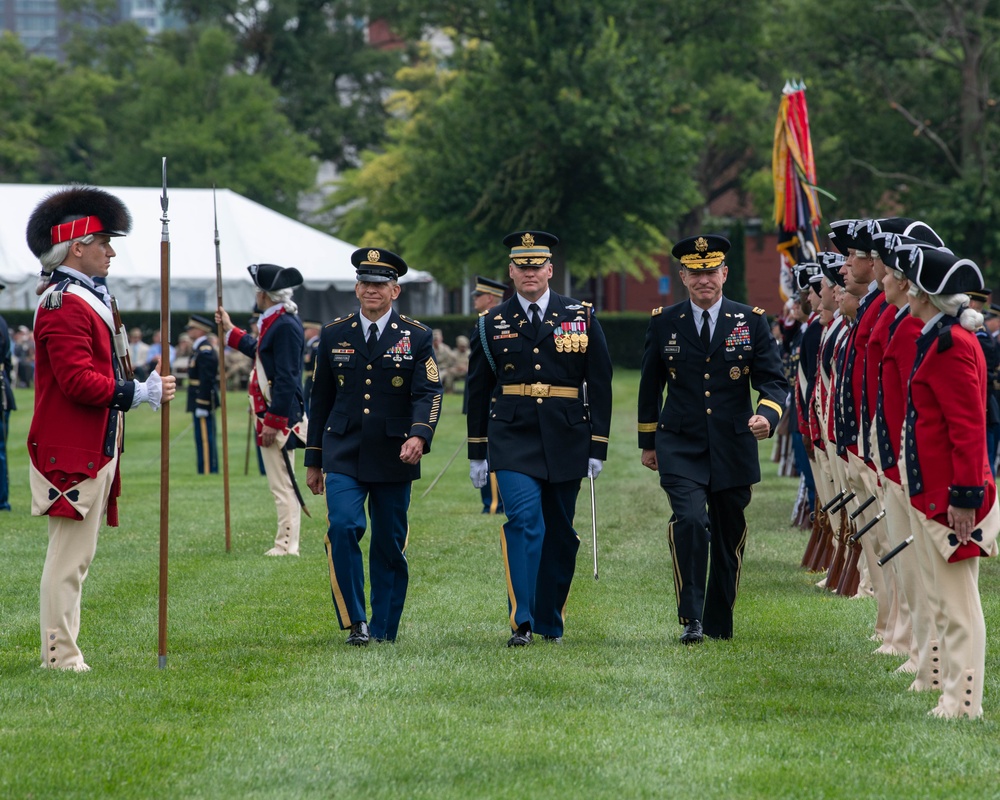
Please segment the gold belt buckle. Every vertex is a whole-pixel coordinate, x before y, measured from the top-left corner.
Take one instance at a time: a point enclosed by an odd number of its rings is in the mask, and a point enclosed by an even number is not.
[[[530,392],[530,397],[548,397],[549,395],[550,386],[546,384],[538,383],[530,385],[531,394]]]

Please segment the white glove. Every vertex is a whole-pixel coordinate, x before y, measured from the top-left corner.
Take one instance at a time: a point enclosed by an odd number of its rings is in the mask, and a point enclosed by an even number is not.
[[[132,404],[130,408],[133,409],[143,402],[147,402],[154,411],[158,410],[162,396],[162,380],[159,374],[153,369],[145,382],[136,382],[134,395]]]
[[[198,418],[207,418],[209,415],[209,411],[206,409],[199,408],[195,410],[195,416]]]
[[[603,461],[598,459],[590,458],[588,461],[588,478],[597,479],[603,468]]]
[[[470,478],[474,487],[479,489],[486,485],[488,480],[489,470],[487,460],[470,460]]]

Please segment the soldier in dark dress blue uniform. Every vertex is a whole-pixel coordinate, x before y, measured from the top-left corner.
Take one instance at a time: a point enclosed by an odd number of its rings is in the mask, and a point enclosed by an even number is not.
[[[480,317],[471,345],[467,421],[472,482],[478,488],[486,484],[490,470],[495,471],[507,519],[500,535],[507,579],[509,620],[512,633],[507,646],[529,646],[534,632],[551,641],[563,637],[565,606],[574,572],[579,540],[573,524],[580,483],[585,476],[597,477],[607,456],[612,404],[612,366],[604,334],[589,305],[550,291],[551,249],[559,239],[545,232],[524,231],[508,235],[503,242],[510,250],[509,272],[517,294]]]
[[[313,321],[303,321],[305,344],[303,356],[304,398],[306,414],[310,414],[310,401],[313,382],[313,375],[320,338],[320,332],[323,327],[321,323]]]
[[[669,496],[672,512],[668,530],[679,619],[684,628],[681,643],[700,643],[704,635],[722,639],[732,638],[733,616],[747,531],[744,511],[751,498],[751,485],[760,480],[757,441],[771,436],[785,406],[788,390],[777,347],[762,310],[727,300],[721,293],[729,270],[724,260],[731,243],[722,236],[702,235],[678,241],[671,253],[681,262],[681,277],[691,299],[652,312],[643,354],[638,399],[638,440],[643,466],[659,472],[661,484]],[[751,401],[751,386],[761,395],[755,406]]]
[[[193,414],[194,435],[198,474],[218,473],[218,461],[215,416],[214,411],[219,405],[219,356],[207,337],[216,329],[212,319],[195,314],[190,317],[187,324],[187,333],[192,339],[192,354],[188,372],[188,386],[187,411]]]
[[[13,367],[11,356],[11,343],[8,326],[4,318],[0,315],[0,510],[11,510],[9,499],[9,483],[6,446],[10,412],[17,409],[11,385],[11,376]],[[0,282],[0,292],[7,287]]]
[[[309,429],[306,454],[307,484],[314,495],[326,493],[329,525],[326,543],[333,601],[341,629],[351,629],[346,644],[364,646],[371,641],[395,641],[408,586],[408,565],[405,553],[408,539],[408,512],[412,482],[420,477],[420,457],[429,451],[441,408],[443,386],[433,354],[431,329],[394,311],[392,303],[401,293],[397,280],[408,268],[400,256],[378,248],[360,248],[352,256],[358,279],[355,290],[361,310],[327,323],[321,334],[312,395],[313,426]],[[365,500],[371,520],[369,564],[371,616],[369,625],[364,593],[364,569],[360,542],[366,530]]]

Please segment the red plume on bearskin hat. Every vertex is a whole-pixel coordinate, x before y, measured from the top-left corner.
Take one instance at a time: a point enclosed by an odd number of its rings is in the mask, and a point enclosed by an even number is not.
[[[75,186],[54,193],[43,199],[34,210],[29,218],[26,235],[28,246],[36,257],[40,257],[58,243],[90,234],[102,233],[111,236],[124,236],[130,231],[132,222],[129,212],[120,199],[103,190],[87,186]]]

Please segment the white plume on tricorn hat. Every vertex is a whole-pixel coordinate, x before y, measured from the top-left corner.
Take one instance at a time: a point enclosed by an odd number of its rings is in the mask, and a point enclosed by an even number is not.
[[[91,234],[102,234],[110,236],[125,236],[131,229],[132,220],[128,210],[120,199],[103,190],[88,186],[75,186],[54,193],[43,199],[36,207],[29,218],[26,234],[27,243],[33,254],[40,258],[56,244]]]

